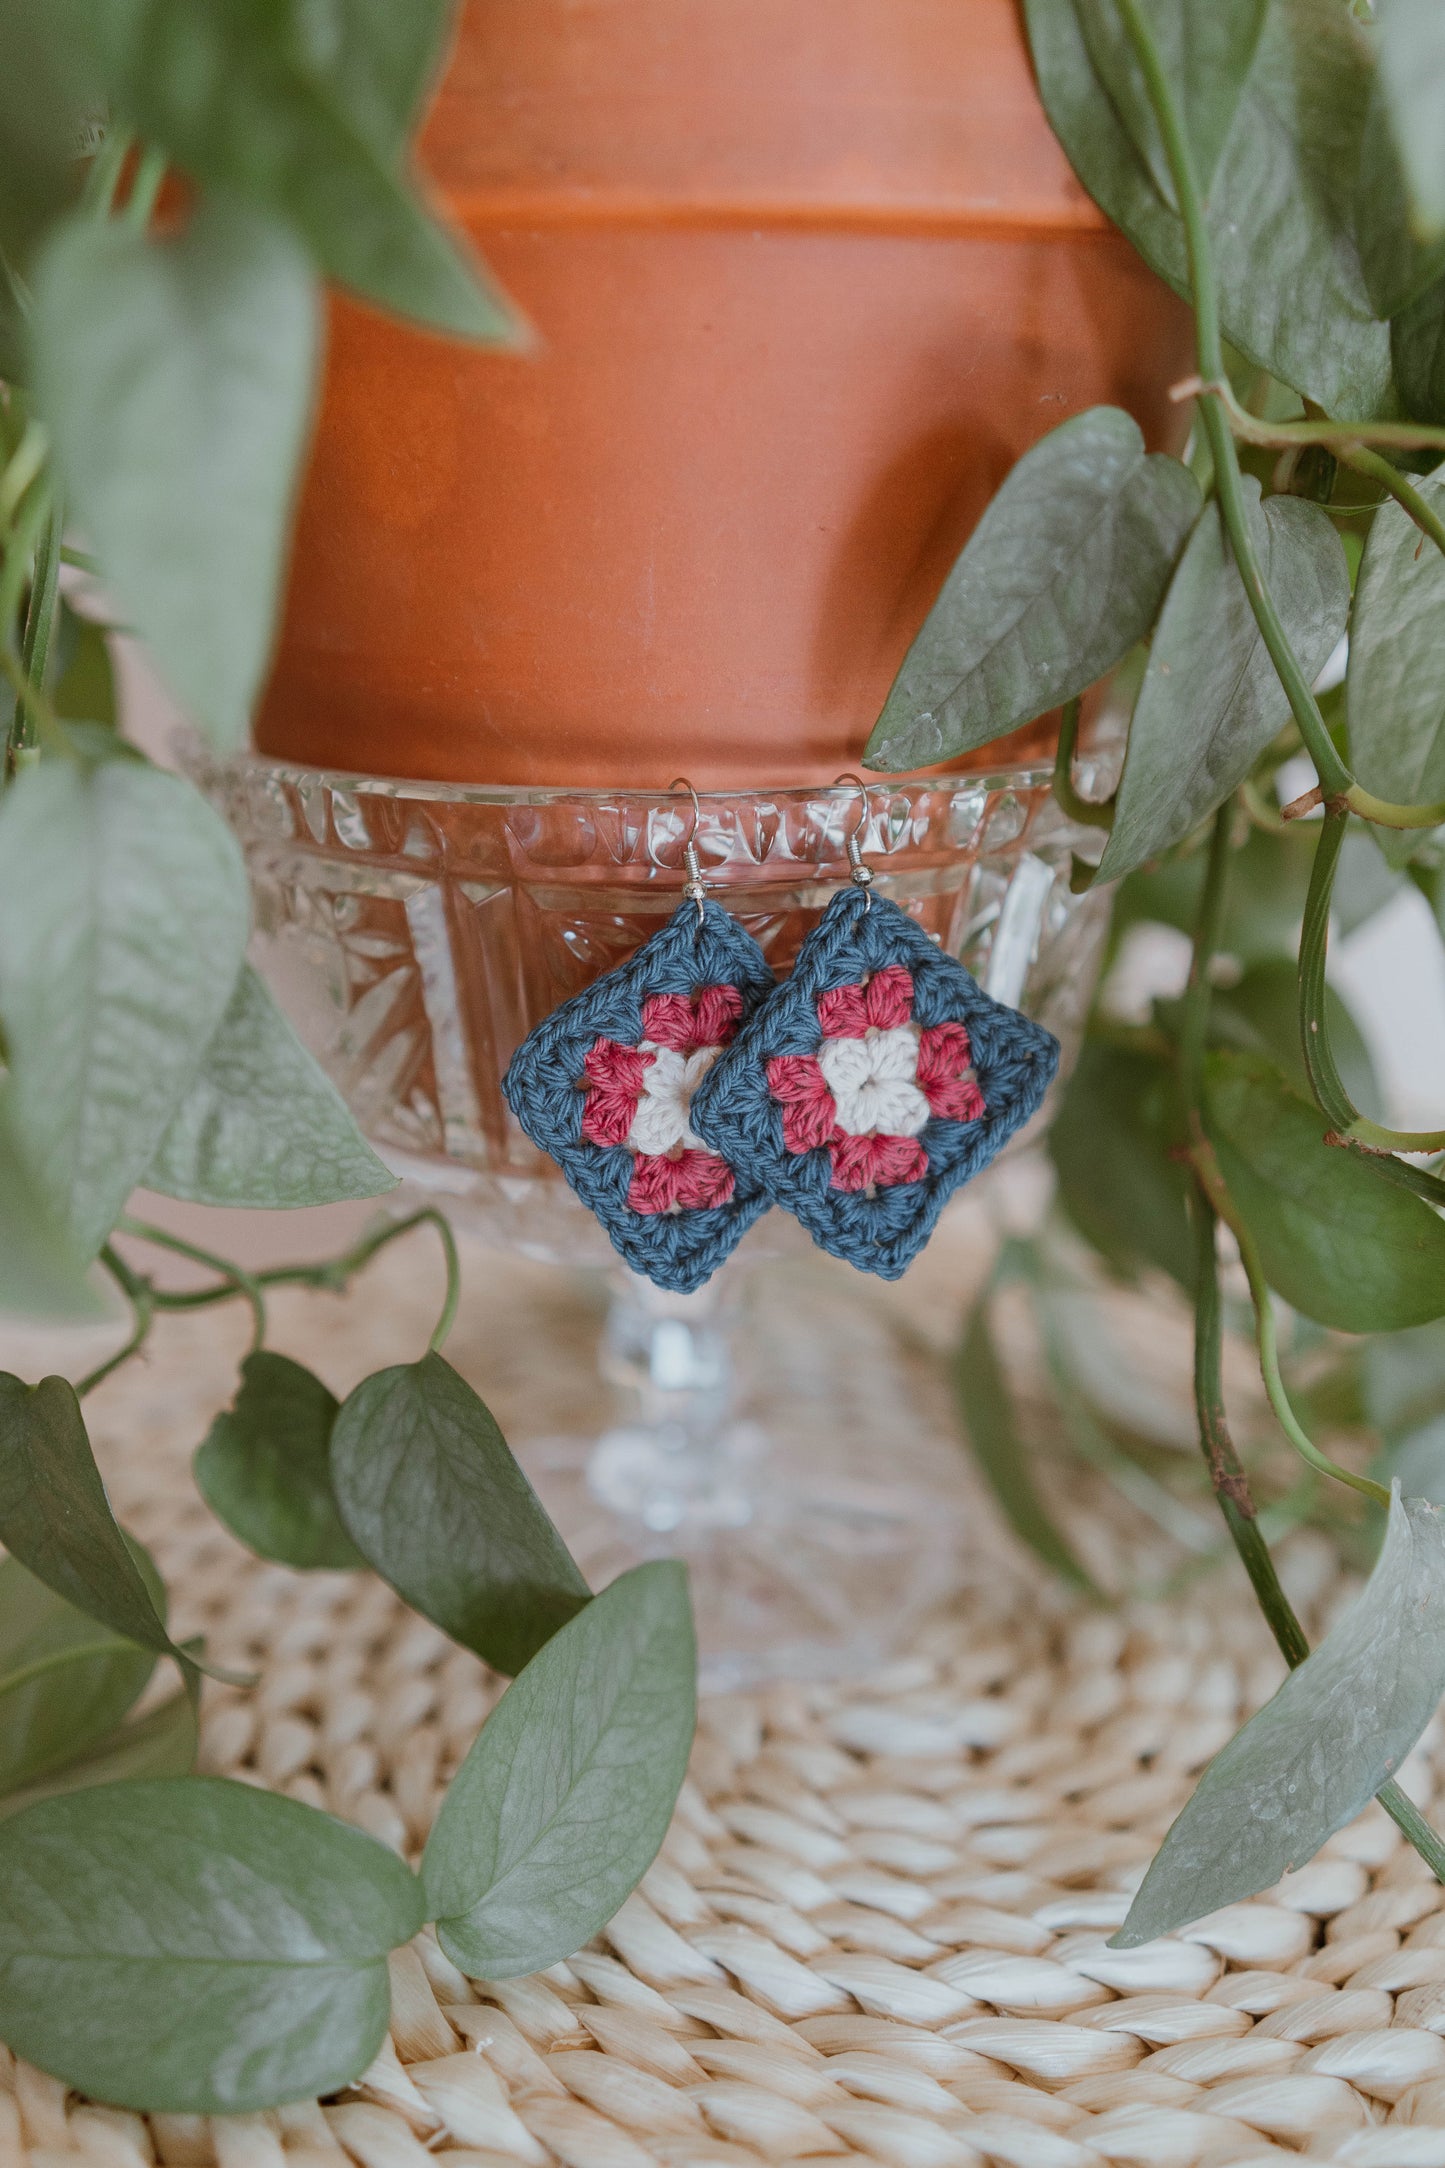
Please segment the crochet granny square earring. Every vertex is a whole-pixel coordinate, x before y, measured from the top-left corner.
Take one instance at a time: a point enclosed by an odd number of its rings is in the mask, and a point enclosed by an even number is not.
[[[771,1201],[756,1170],[739,1171],[726,1151],[706,1144],[690,1124],[691,1099],[702,1080],[774,987],[774,978],[754,938],[705,894],[695,845],[701,807],[692,784],[680,783],[692,797],[692,823],[684,843],[685,899],[664,927],[627,961],[551,1013],[519,1047],[502,1082],[505,1098],[530,1139],[555,1160],[573,1189],[597,1216],[627,1264],[662,1288],[691,1293],[709,1278]]]
[[[693,1102],[692,1126],[743,1180],[758,1184],[801,1221],[822,1248],[886,1279],[897,1279],[927,1241],[948,1197],[989,1162],[1038,1107],[1057,1068],[1059,1045],[1043,1027],[993,999],[895,903],[873,893],[857,839],[869,813],[867,786],[850,776],[864,803],[847,845],[852,884],[834,896],[800,951],[794,971],[742,1029],[711,1070]]]

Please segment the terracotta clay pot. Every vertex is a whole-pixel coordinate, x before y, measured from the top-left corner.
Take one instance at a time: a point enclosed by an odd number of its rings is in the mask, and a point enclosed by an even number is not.
[[[1038,103],[1014,0],[467,0],[454,57],[422,139],[422,161],[447,204],[536,330],[534,351],[514,355],[457,346],[339,301],[275,674],[257,730],[262,750],[323,766],[441,780],[664,788],[680,770],[702,787],[824,780],[855,764],[902,654],[984,504],[1018,454],[1065,415],[1102,400],[1131,408],[1155,443],[1171,429],[1165,387],[1188,366],[1185,313],[1092,207],[1071,175]]]

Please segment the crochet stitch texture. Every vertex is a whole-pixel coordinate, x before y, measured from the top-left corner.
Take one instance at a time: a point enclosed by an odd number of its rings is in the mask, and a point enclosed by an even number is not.
[[[703,1285],[771,1201],[763,1184],[695,1133],[690,1116],[692,1096],[736,1032],[774,989],[774,979],[758,945],[734,918],[710,900],[699,909],[690,899],[625,963],[549,1014],[519,1047],[502,1082],[505,1097],[529,1138],[556,1161],[573,1189],[595,1213],[626,1263],[661,1287],[687,1293]]]
[[[895,903],[852,886],[835,895],[799,955],[794,971],[709,1069],[691,1104],[691,1127],[745,1178],[795,1214],[822,1248],[886,1279],[898,1278],[926,1242],[949,1195],[986,1165],[1038,1107],[1058,1065],[1059,1045],[1043,1027],[993,999]]]

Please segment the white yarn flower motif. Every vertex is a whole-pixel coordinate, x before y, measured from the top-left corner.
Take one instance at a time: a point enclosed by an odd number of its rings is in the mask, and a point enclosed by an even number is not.
[[[883,1030],[871,1029],[866,1035],[824,1039],[816,1058],[836,1104],[838,1128],[850,1135],[917,1136],[931,1117],[928,1101],[916,1082],[919,1047],[919,1030],[911,1023]]]
[[[667,1156],[680,1149],[707,1149],[689,1125],[691,1098],[722,1051],[720,1046],[706,1046],[688,1055],[644,1039],[639,1050],[653,1057],[644,1073],[642,1092],[626,1141],[631,1150],[649,1156]]]

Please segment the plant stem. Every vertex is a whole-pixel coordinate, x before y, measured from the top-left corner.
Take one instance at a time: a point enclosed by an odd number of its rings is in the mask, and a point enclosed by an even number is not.
[[[59,497],[54,495],[37,550],[22,641],[21,664],[30,687],[37,692],[43,690],[56,611],[64,510]],[[11,727],[8,761],[13,768],[21,765],[23,755],[35,746],[36,738],[31,706],[23,697],[17,703]]]
[[[1221,390],[1226,378],[1210,239],[1185,129],[1151,29],[1138,0],[1118,0],[1119,12],[1145,80],[1173,178],[1183,227],[1196,325],[1200,413],[1214,463],[1219,500],[1237,566],[1263,640],[1284,689],[1326,800],[1344,796],[1361,816],[1386,826],[1433,826],[1445,819],[1445,809],[1398,807],[1361,790],[1337,750],[1276,609],[1254,549],[1230,417],[1238,425],[1239,411],[1231,399],[1227,410]]]
[[[1319,444],[1337,452],[1342,458],[1346,452],[1379,444],[1401,450],[1445,448],[1445,428],[1414,422],[1342,422],[1327,418],[1290,422],[1261,420],[1239,404],[1222,366],[1216,373],[1206,371],[1171,386],[1169,396],[1175,403],[1207,396],[1217,399],[1224,408],[1233,435],[1242,441],[1267,449],[1287,450]]]
[[[158,1228],[125,1218],[118,1223],[118,1230],[154,1242],[205,1265],[220,1276],[221,1286],[174,1291],[150,1288],[150,1297],[157,1311],[186,1311],[241,1297],[258,1302],[264,1290],[285,1286],[305,1286],[339,1293],[380,1250],[421,1224],[435,1225],[443,1247],[447,1282],[442,1312],[428,1347],[439,1350],[455,1320],[460,1294],[460,1262],[450,1222],[436,1207],[424,1207],[401,1219],[384,1223],[338,1257],[311,1263],[270,1268],[251,1275],[220,1258],[201,1251]]]
[[[243,1297],[250,1305],[253,1321],[252,1353],[258,1351],[264,1344],[267,1326],[264,1298],[258,1280],[241,1267],[157,1226],[125,1215],[118,1221],[116,1230],[186,1258],[214,1272],[230,1284],[226,1291]]]
[[[1189,1156],[1197,1180],[1214,1212],[1227,1223],[1236,1239],[1249,1284],[1256,1321],[1256,1337],[1262,1376],[1272,1409],[1293,1446],[1311,1467],[1370,1498],[1373,1502],[1389,1506],[1389,1492],[1384,1487],[1333,1462],[1310,1439],[1295,1415],[1279,1370],[1276,1330],[1272,1299],[1252,1234],[1232,1203],[1211,1144],[1201,1134],[1191,1146]]]
[[[134,140],[131,130],[110,126],[107,130],[92,160],[81,195],[82,208],[103,218],[109,214],[125,161]]]
[[[144,231],[149,222],[168,164],[166,154],[155,146],[149,144],[142,153],[130,193],[122,214],[124,224],[137,231]]]
[[[1179,1074],[1186,1124],[1191,1134],[1202,1133],[1201,1105],[1204,1056],[1207,1044],[1211,994],[1210,969],[1222,930],[1227,887],[1233,807],[1229,800],[1217,810],[1212,828],[1186,989],[1183,999],[1179,1043]]]
[[[1299,954],[1299,1016],[1302,1052],[1313,1095],[1322,1113],[1345,1140],[1382,1152],[1427,1153],[1445,1150],[1445,1131],[1403,1132],[1384,1127],[1360,1115],[1344,1087],[1329,1042],[1326,974],[1331,898],[1349,819],[1347,808],[1337,807],[1326,813],[1315,852],[1302,927]]]
[[[449,1222],[443,1213],[434,1212],[431,1216],[436,1227],[443,1247],[447,1279],[446,1289],[442,1311],[428,1344],[429,1353],[439,1351],[450,1331],[456,1317],[460,1294],[460,1263],[454,1235]]]
[[[1425,496],[1412,482],[1376,453],[1362,446],[1340,447],[1337,455],[1341,463],[1374,480],[1393,497],[1426,537],[1445,553],[1445,523]]]
[[[155,1305],[149,1283],[135,1273],[109,1244],[100,1252],[100,1261],[125,1295],[131,1306],[133,1317],[133,1330],[122,1348],[81,1380],[76,1387],[77,1397],[83,1398],[140,1350],[148,1337],[154,1320]]]
[[[1073,762],[1077,739],[1081,707],[1081,700],[1077,696],[1063,705],[1052,783],[1054,798],[1068,817],[1080,824],[1111,829],[1114,815],[1112,801],[1090,801],[1080,796],[1073,782]]]
[[[1228,1530],[1276,1643],[1291,1670],[1309,1655],[1308,1639],[1286,1596],[1261,1531],[1248,1482],[1230,1437],[1222,1394],[1220,1312],[1214,1214],[1206,1198],[1196,1192],[1197,1259],[1195,1389],[1201,1443]],[[1445,1844],[1393,1779],[1376,1792],[1379,1803],[1439,1881],[1445,1884]]]
[[[0,670],[9,682],[17,697],[17,707],[7,747],[7,767],[13,770],[30,765],[37,756],[35,740],[28,738],[18,749],[14,749],[14,738],[23,711],[33,718],[39,734],[58,751],[73,759],[76,755],[69,739],[48,700],[39,687],[26,673],[21,662],[8,645],[0,645]]]
[[[1137,0],[1118,0],[1119,12],[1142,72],[1164,143],[1183,221],[1195,312],[1200,375],[1199,402],[1232,549],[1260,632],[1280,678],[1327,799],[1346,794],[1353,809],[1387,825],[1434,825],[1427,809],[1394,807],[1361,791],[1335,748],[1266,588],[1249,535],[1237,454],[1221,389],[1225,376],[1209,238],[1186,135],[1150,26]],[[1285,1660],[1293,1666],[1307,1654],[1307,1641],[1285,1596],[1259,1532],[1246,1480],[1227,1437],[1220,1372],[1217,1264],[1212,1201],[1200,1190],[1199,1282],[1196,1295],[1196,1397],[1202,1439],[1213,1477],[1217,1460],[1231,1483],[1221,1502],[1229,1529]],[[1192,1137],[1204,1142],[1197,1090],[1208,1021],[1208,965],[1223,904],[1207,879],[1186,1005],[1181,1064]],[[1445,1882],[1445,1847],[1391,1780],[1376,1796],[1439,1879]],[[1218,819],[1210,858],[1221,836]]]
[[[1308,1652],[1308,1641],[1284,1593],[1259,1525],[1248,1479],[1232,1439],[1222,1395],[1222,1326],[1216,1238],[1217,1218],[1207,1197],[1196,1189],[1192,1207],[1196,1233],[1196,1269],[1194,1391],[1200,1441],[1212,1485],[1228,1529],[1267,1623],[1287,1662],[1294,1668]]]

